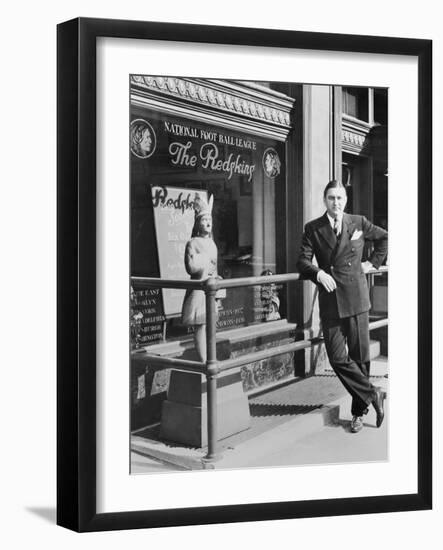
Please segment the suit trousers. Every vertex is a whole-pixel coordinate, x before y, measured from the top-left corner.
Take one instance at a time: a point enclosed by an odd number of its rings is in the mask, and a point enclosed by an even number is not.
[[[369,345],[369,312],[364,312],[354,316],[338,319],[322,319],[323,333],[329,361],[334,371],[352,397],[351,413],[355,416],[361,416],[367,412],[367,408],[374,398],[375,389],[369,379],[370,354]]]

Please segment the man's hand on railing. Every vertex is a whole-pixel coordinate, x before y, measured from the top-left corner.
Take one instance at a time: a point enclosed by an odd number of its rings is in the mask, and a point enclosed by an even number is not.
[[[364,274],[367,274],[375,269],[373,265],[370,261],[366,261],[361,263],[362,271],[363,269]]]
[[[331,292],[335,290],[337,286],[336,287],[336,282],[333,277],[322,270],[320,270],[317,275],[317,281],[323,285],[327,292]]]

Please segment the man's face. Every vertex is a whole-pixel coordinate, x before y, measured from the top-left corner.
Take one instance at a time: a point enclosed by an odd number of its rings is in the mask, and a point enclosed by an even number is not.
[[[342,187],[336,187],[328,189],[324,202],[328,214],[333,218],[335,218],[342,215],[344,211],[347,201],[347,197],[345,189]]]

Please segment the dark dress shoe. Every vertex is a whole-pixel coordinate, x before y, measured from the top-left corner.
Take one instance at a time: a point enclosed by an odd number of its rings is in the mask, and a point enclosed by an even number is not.
[[[376,412],[376,425],[378,429],[380,427],[384,419],[384,400],[386,396],[385,392],[379,387],[375,387],[374,396],[372,403]]]
[[[353,433],[357,433],[363,429],[363,421],[361,416],[353,416],[350,426],[350,431]]]

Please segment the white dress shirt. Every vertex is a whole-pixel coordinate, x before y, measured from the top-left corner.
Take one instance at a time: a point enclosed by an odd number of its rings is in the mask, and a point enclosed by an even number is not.
[[[327,212],[327,216],[331,226],[332,230],[334,231],[335,220],[337,219],[338,221],[338,228],[337,235],[338,237],[341,233],[342,229],[342,220],[343,216],[337,216],[337,218],[332,218]],[[325,271],[321,270],[317,273],[317,282],[319,282],[319,275]]]
[[[342,220],[343,216],[341,215],[342,216],[337,216],[338,224],[338,231],[337,235],[340,235],[342,230]],[[327,212],[327,216],[329,220],[331,226],[334,231],[335,220],[336,219],[332,218]]]

